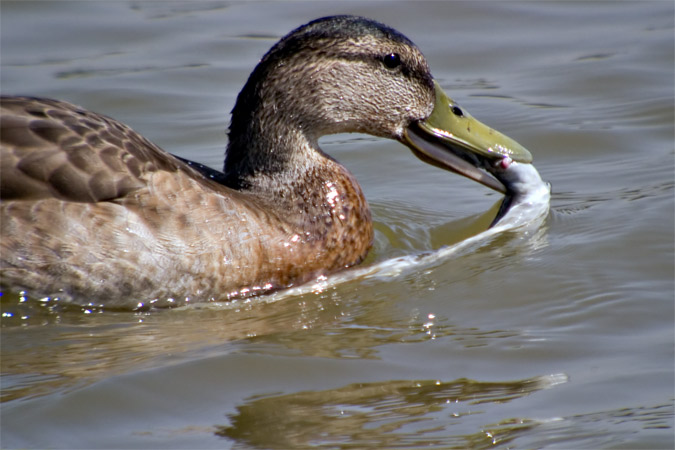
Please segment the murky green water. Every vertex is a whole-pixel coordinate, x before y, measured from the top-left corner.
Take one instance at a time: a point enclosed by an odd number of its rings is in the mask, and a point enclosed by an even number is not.
[[[539,173],[553,184],[552,211],[543,228],[531,235],[508,233],[446,259],[396,275],[355,279],[306,294],[260,299],[218,308],[192,308],[139,314],[92,311],[23,303],[11,296],[2,297],[2,391],[0,445],[4,448],[467,448],[673,448],[674,354],[674,7],[672,2],[445,2],[345,3],[17,2],[1,2],[1,91],[65,99],[120,119],[171,152],[220,168],[226,129],[235,96],[258,59],[282,35],[310,19],[334,13],[364,14],[397,28],[419,45],[444,88],[476,117],[520,141],[533,152]],[[340,135],[322,140],[324,149],[349,167],[363,185],[377,222],[376,247],[365,264],[436,249],[463,238],[472,221],[500,199],[477,184],[425,165],[396,143],[362,136]]]

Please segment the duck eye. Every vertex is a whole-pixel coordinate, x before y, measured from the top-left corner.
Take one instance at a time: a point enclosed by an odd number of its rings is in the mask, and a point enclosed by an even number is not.
[[[385,66],[389,69],[394,69],[401,65],[401,60],[399,54],[395,53],[390,53],[392,54],[385,55],[383,59],[383,62]]]
[[[461,117],[464,115],[462,109],[457,106],[453,105],[451,109],[453,113],[454,114],[459,117]]]

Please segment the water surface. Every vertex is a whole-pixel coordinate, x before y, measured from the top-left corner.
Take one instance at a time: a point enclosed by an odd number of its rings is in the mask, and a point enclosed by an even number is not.
[[[136,314],[27,302],[9,294],[2,298],[2,391],[0,443],[3,448],[467,448],[673,448],[674,283],[673,110],[674,100],[674,8],[672,2],[346,2],[333,5],[321,2],[2,2],[0,18],[1,92],[62,98],[121,120],[172,153],[220,168],[222,163],[226,128],[236,95],[259,58],[282,35],[312,18],[335,13],[361,14],[385,22],[409,36],[426,55],[435,76],[451,96],[476,117],[523,143],[534,154],[536,168],[553,186],[550,216],[535,233],[507,233],[413,270],[376,277],[361,277],[307,292],[212,307],[196,307]],[[322,147],[354,172],[369,199],[376,223],[376,244],[365,264],[434,251],[468,236],[480,216],[499,201],[499,196],[473,182],[421,163],[397,143],[359,135],[324,137]]]

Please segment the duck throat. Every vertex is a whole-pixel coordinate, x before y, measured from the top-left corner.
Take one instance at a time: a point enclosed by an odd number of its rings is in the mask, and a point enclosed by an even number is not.
[[[254,198],[256,204],[263,206],[266,215],[272,217],[274,224],[284,229],[284,233],[298,236],[299,244],[307,250],[306,257],[326,259],[320,265],[326,268],[339,268],[357,263],[364,257],[373,240],[372,222],[368,205],[356,180],[342,165],[321,151],[318,145],[318,137],[335,131],[326,124],[334,123],[324,113],[319,101],[308,101],[307,92],[301,95],[296,84],[288,83],[287,65],[270,64],[267,56],[254,71],[238,97],[232,113],[224,172],[224,184]]]
[[[250,140],[251,146],[246,148],[246,156],[231,160],[232,151],[241,151],[233,146],[238,141],[231,141],[226,162],[226,184],[254,198],[256,203],[262,206],[274,223],[284,229],[287,234],[298,236],[299,244],[305,248],[307,257],[324,259],[321,265],[329,270],[335,270],[358,263],[364,258],[373,241],[373,230],[370,210],[361,188],[351,173],[343,166],[320,150],[315,141],[297,132],[287,133],[261,147],[261,140]],[[229,166],[235,162],[240,166]]]

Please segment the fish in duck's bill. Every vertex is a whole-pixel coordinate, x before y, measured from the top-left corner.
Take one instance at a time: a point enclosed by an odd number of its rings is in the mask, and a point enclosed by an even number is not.
[[[541,190],[550,191],[549,186],[542,181],[538,173],[531,164],[532,156],[528,150],[512,139],[480,122],[449,98],[440,85],[434,79],[435,97],[434,110],[428,118],[414,123],[404,131],[404,141],[418,158],[430,164],[456,173],[478,182],[498,192],[506,194],[497,216],[493,219],[492,226],[498,223],[515,203],[521,202],[530,195]]]
[[[427,119],[416,122],[405,131],[405,142],[412,149],[414,154],[424,161],[474,180],[501,193],[506,193],[508,189],[498,177],[512,162],[531,163],[532,157],[529,151],[512,139],[478,121],[446,95],[439,84],[434,81],[435,95],[435,106],[433,112]]]

